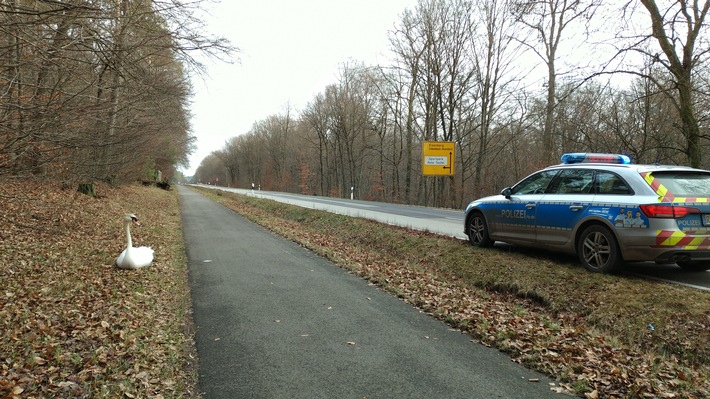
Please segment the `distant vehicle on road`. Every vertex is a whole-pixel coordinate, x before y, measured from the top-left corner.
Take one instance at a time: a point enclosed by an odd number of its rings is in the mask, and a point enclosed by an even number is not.
[[[571,153],[562,156],[560,165],[551,166],[530,175],[511,187],[503,188],[501,194],[478,199],[468,204],[465,212],[464,232],[474,246],[489,246],[498,241],[523,246],[530,246],[576,254],[584,267],[592,272],[610,272],[618,269],[623,262],[652,261],[659,263],[674,263],[688,271],[710,270],[710,171],[680,166],[633,164],[628,156],[619,154]]]

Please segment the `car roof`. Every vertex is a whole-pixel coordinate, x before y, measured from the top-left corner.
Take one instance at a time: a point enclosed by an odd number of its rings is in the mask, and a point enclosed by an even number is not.
[[[604,163],[584,163],[564,164],[550,165],[544,170],[561,169],[579,169],[620,170],[626,170],[635,171],[639,173],[663,171],[691,171],[705,173],[710,173],[710,171],[686,166],[672,165],[648,164],[626,164]]]

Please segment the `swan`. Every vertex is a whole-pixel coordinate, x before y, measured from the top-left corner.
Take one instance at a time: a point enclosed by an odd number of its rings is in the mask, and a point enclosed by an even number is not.
[[[130,224],[133,223],[139,225],[138,218],[133,214],[128,214],[124,216],[124,228],[126,233],[127,243],[127,247],[117,258],[115,263],[117,267],[124,269],[135,269],[149,266],[152,264],[154,251],[149,247],[133,247],[130,229]]]

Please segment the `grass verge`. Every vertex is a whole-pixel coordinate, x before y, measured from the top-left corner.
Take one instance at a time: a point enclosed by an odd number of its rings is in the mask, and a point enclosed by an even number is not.
[[[468,333],[478,342],[507,351],[513,360],[557,378],[566,389],[580,396],[617,398],[630,397],[702,398],[710,396],[710,346],[710,294],[689,288],[620,276],[588,273],[576,263],[555,259],[554,255],[529,255],[497,248],[478,249],[456,239],[394,227],[372,221],[327,213],[220,191],[202,190],[203,194],[220,202],[255,222],[310,249],[393,293],[408,302]]]
[[[189,326],[191,308],[186,271],[186,262],[177,194],[150,187],[132,186],[117,188],[101,185],[97,187],[98,198],[93,198],[49,182],[3,181],[0,188],[0,291],[0,398],[174,398],[195,397],[196,372],[194,346]],[[122,217],[126,213],[136,213],[143,224],[132,229],[135,246],[148,245],[156,251],[154,265],[140,270],[120,270],[113,266],[114,259],[125,246]]]

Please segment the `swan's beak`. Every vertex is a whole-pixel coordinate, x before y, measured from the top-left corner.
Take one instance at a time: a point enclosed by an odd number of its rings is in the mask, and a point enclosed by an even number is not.
[[[130,219],[133,224],[140,225],[140,224],[136,215],[132,214],[126,216],[130,218]]]
[[[140,226],[140,222],[137,220],[132,220],[132,223],[137,226]]]

